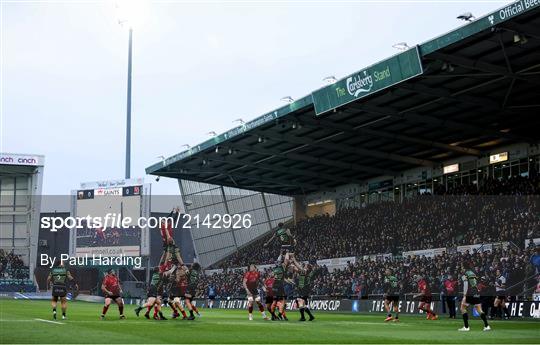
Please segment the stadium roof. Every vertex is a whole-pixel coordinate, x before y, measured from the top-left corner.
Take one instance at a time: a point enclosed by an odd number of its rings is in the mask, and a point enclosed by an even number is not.
[[[465,155],[480,156],[501,146],[520,142],[539,143],[540,131],[540,2],[536,1],[517,1],[455,30],[398,54],[339,80],[308,95],[151,166],[145,170],[149,174],[287,195],[298,195],[324,190],[332,190],[339,185],[364,182],[369,178],[380,176],[397,176],[400,171],[416,167],[440,168],[443,161]]]

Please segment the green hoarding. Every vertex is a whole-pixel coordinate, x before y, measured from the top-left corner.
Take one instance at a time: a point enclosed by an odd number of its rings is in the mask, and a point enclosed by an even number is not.
[[[403,81],[419,75],[423,73],[418,47],[415,47],[394,56],[348,76],[340,80],[333,84],[315,91],[312,94],[316,114],[320,115],[330,110],[362,98]]]

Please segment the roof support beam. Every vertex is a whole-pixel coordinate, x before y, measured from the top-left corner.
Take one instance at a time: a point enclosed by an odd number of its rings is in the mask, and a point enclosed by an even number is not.
[[[355,127],[347,125],[340,124],[323,119],[314,119],[303,117],[301,119],[302,124],[307,125],[313,128],[318,128],[322,127],[335,129],[346,133],[364,135],[374,137],[383,137],[389,139],[407,143],[411,143],[421,145],[421,146],[432,147],[468,155],[481,156],[481,151],[471,148],[448,144],[440,142],[389,132],[362,127],[365,125],[360,125]]]
[[[357,146],[353,147],[348,145],[328,142],[328,140],[342,134],[340,133],[317,140],[289,135],[283,135],[276,133],[272,133],[269,131],[260,131],[257,135],[262,135],[266,138],[280,142],[283,141],[295,144],[305,145],[322,148],[359,156],[366,156],[397,161],[409,164],[423,166],[433,167],[438,164],[432,161],[389,153]]]
[[[390,107],[386,107],[362,105],[360,107],[356,107],[355,109],[364,111],[368,113],[389,116],[396,118],[414,122],[430,124],[450,128],[457,130],[467,130],[477,134],[481,134],[487,136],[491,136],[501,138],[505,138],[513,140],[526,140],[530,141],[530,139],[516,136],[509,133],[505,133],[500,131],[487,128],[483,128],[473,125],[455,121],[442,119],[426,115],[419,114],[408,110],[399,111]]]
[[[183,168],[184,172],[189,174],[216,173],[214,176],[204,179],[205,182],[212,183],[211,181],[221,176],[226,176],[232,179],[233,182],[236,186],[236,179],[244,179],[254,181],[260,183],[266,183],[302,189],[312,189],[316,190],[323,189],[328,189],[331,187],[324,185],[317,185],[300,182],[290,179],[285,179],[265,177],[261,177],[260,175],[256,175],[241,173],[234,171],[216,169],[210,166],[206,169],[198,164],[194,165],[183,164]],[[241,187],[243,185],[238,184],[237,187]]]
[[[315,172],[308,170],[298,169],[267,164],[254,162],[255,163],[247,163],[244,161],[228,157],[219,156],[214,154],[207,154],[202,157],[211,163],[212,161],[226,164],[237,165],[242,168],[247,167],[265,170],[292,175],[303,175],[318,179],[326,180],[334,182],[338,181],[345,184],[350,183],[363,183],[363,181],[352,178],[343,177],[339,175],[332,174],[332,175],[323,173]]]
[[[497,102],[490,99],[486,98],[464,95],[457,96],[453,94],[448,90],[442,87],[433,88],[423,85],[419,83],[411,84],[404,83],[396,85],[398,88],[430,96],[436,97],[442,99],[454,101],[459,103],[463,103],[478,106],[495,110],[500,110],[501,108]]]
[[[247,152],[252,152],[268,156],[266,159],[277,157],[299,161],[315,164],[320,164],[335,168],[347,169],[349,171],[353,171],[370,174],[374,176],[382,175],[389,176],[395,176],[397,173],[391,170],[376,168],[353,163],[347,163],[335,160],[323,158],[317,158],[304,154],[291,153],[308,145],[303,145],[288,151],[283,152],[278,150],[263,148],[257,148],[247,145],[233,144],[228,147]]]
[[[474,69],[486,72],[496,73],[504,77],[513,78],[527,82],[537,85],[540,85],[539,83],[524,76],[522,76],[518,73],[509,72],[506,68],[478,60],[476,61],[472,59],[467,58],[460,56],[447,54],[439,52],[435,52],[429,55],[431,57],[444,61],[470,69]]]

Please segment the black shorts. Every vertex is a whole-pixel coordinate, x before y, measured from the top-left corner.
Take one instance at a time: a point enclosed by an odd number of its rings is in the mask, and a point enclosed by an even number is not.
[[[67,287],[64,285],[53,285],[52,290],[52,297],[65,297],[67,294]]]
[[[259,293],[257,289],[258,288],[248,288],[248,289],[251,294],[251,295],[255,296],[259,295]]]
[[[290,244],[282,244],[281,247],[281,251],[283,252],[294,253],[294,245]]]
[[[481,304],[481,301],[479,296],[466,296],[465,298],[465,302],[470,305],[477,305]]]
[[[154,297],[154,298],[157,297],[158,293],[157,292],[157,287],[153,285],[151,285],[148,290],[147,293],[147,298]]]
[[[191,296],[188,298],[194,298],[196,293],[196,286],[188,286],[185,292],[186,297],[187,295]]]
[[[273,303],[274,298],[272,297],[274,296],[266,296],[265,299],[265,304],[269,304]]]
[[[297,299],[301,299],[304,300],[305,304],[308,304],[309,302],[309,296],[307,295],[299,295],[301,296],[297,297]]]
[[[420,302],[425,303],[426,303],[430,304],[432,301],[432,296],[430,295],[422,295],[420,298]]]
[[[395,303],[399,302],[399,295],[391,294],[393,295],[387,295],[385,296],[385,300],[389,302],[395,302]]]
[[[286,294],[283,286],[274,286],[273,289],[273,295],[275,300],[279,300],[284,299],[286,298]]]
[[[123,298],[119,295],[106,295],[105,298],[109,298],[116,302],[116,299],[121,298]]]
[[[208,296],[208,299],[211,300],[215,300],[216,297],[213,295],[212,296]]]

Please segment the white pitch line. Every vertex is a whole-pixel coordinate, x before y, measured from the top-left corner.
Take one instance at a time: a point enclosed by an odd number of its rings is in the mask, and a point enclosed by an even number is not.
[[[42,319],[36,318],[33,320],[44,322],[56,324],[59,324],[64,325],[65,323],[49,320]]]

